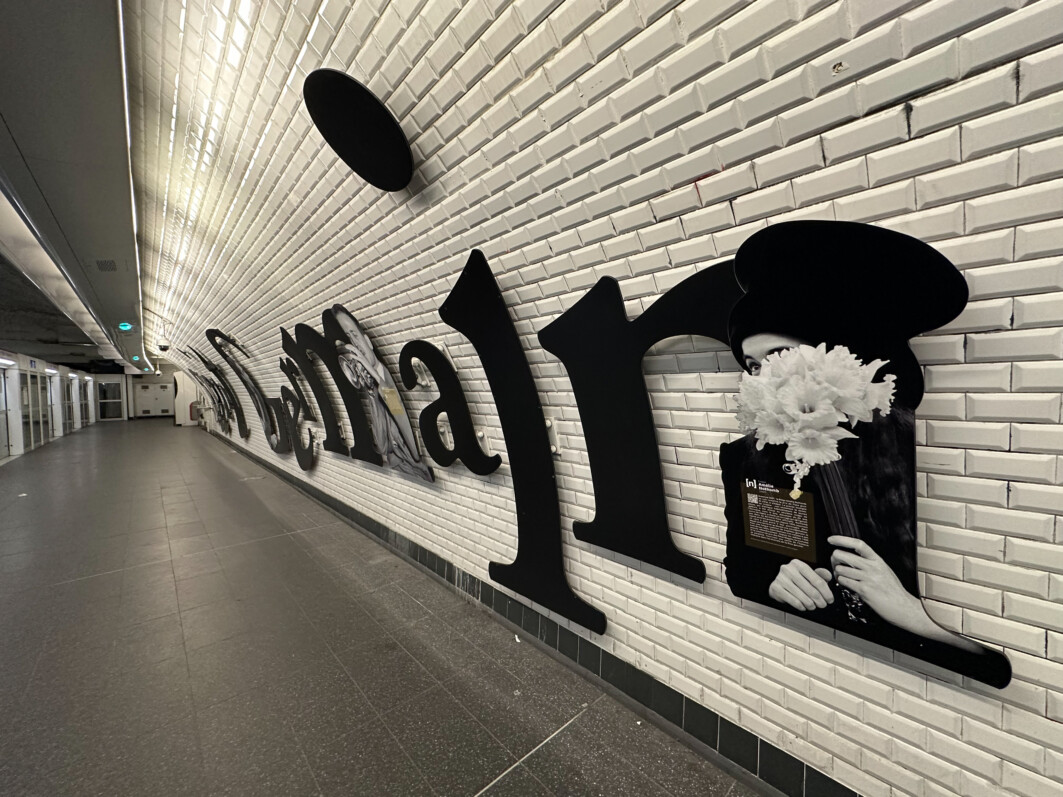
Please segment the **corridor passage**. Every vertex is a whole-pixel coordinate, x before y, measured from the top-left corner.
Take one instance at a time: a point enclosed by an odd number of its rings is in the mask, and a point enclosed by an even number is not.
[[[0,467],[0,795],[334,794],[363,795],[753,795],[752,791],[508,629],[490,614],[389,551],[264,469],[201,430],[175,427],[165,420],[93,425]]]

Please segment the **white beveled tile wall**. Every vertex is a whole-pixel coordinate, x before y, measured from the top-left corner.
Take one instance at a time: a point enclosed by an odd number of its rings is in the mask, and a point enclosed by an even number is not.
[[[132,0],[124,2],[137,204],[149,347],[166,335],[175,348],[207,347],[203,330],[218,326],[248,349],[252,371],[269,395],[281,391],[279,327],[319,322],[323,308],[342,301],[365,326],[395,374],[401,345],[419,337],[445,349],[456,364],[477,424],[505,464],[490,478],[438,467],[433,487],[324,453],[309,475],[271,453],[257,429],[245,445],[480,578],[515,552],[514,506],[502,435],[483,371],[468,341],[443,324],[436,313],[473,248],[483,249],[511,307],[547,411],[559,428],[563,452],[557,460],[569,581],[610,620],[600,646],[863,794],[1055,795],[1063,791],[1063,161],[1063,0],[564,0],[269,0]],[[950,326],[913,343],[926,371],[927,394],[919,413],[920,570],[930,612],[941,623],[1007,651],[1016,677],[1002,692],[856,642],[837,643],[813,627],[734,598],[722,580],[723,514],[717,447],[736,433],[732,400],[739,372],[728,350],[713,341],[680,337],[657,346],[645,360],[676,544],[706,561],[705,585],[664,578],[575,541],[570,522],[593,516],[594,499],[576,407],[564,367],[539,346],[535,334],[606,274],[619,279],[632,318],[683,277],[733,254],[747,236],[773,222],[799,218],[847,219],[879,224],[929,241],[965,271],[971,304]],[[363,183],[324,145],[301,102],[301,80],[319,66],[342,70],[368,85],[395,113],[413,146],[416,176],[409,191],[388,195]],[[436,394],[420,389],[405,393],[414,417]],[[238,386],[252,428],[254,410]]]

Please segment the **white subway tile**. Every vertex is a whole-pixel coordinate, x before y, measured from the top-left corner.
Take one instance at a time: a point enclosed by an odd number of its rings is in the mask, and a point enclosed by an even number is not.
[[[1057,514],[1063,514],[1063,486],[1053,486],[1013,483],[1008,506],[1020,509],[1038,512],[1053,512]],[[1044,560],[1039,563],[1040,567],[1050,566]],[[1059,571],[1063,564],[1052,568]]]
[[[961,127],[963,157],[967,159],[1051,137],[1057,134],[1063,122],[1063,95],[1055,94],[1031,101],[964,123]]]
[[[975,266],[992,265],[1011,261],[1013,256],[1015,235],[1013,230],[1007,229],[982,234],[935,242],[933,246],[959,268],[963,269]],[[968,280],[970,285],[970,274]]]
[[[1006,360],[1040,360],[1063,357],[1063,329],[1030,329],[1032,330],[1010,331],[968,335],[967,358],[970,363]]]
[[[993,267],[968,269],[965,273],[970,290],[971,299],[985,299],[1003,296],[1016,296],[1024,294],[1040,294],[1063,290],[1063,258],[1048,258],[1039,260],[1032,260]]]
[[[1058,631],[1063,631],[1063,604],[1055,601],[1047,601],[1023,595],[1009,595],[1004,598],[1004,617],[1012,620]],[[1008,724],[1008,707],[1005,707],[1005,729],[1014,731],[1014,720]]]
[[[769,188],[762,189],[740,197],[732,201],[732,205],[736,223],[741,224],[768,216],[773,216],[784,211],[791,210],[796,206],[792,187],[790,183],[785,182]]]
[[[905,41],[910,52],[918,52],[947,38],[953,38],[958,33],[986,23],[1020,6],[1024,0],[940,0],[936,2],[923,5],[904,16],[902,20]]]
[[[883,148],[867,156],[868,169],[871,186],[876,186],[914,175],[930,172],[961,162],[960,130],[947,130],[902,144],[898,146]]]
[[[1063,425],[1031,424],[1014,423],[1012,427],[1013,444],[1012,451],[1039,452],[1055,454],[1063,454]]]
[[[754,170],[751,162],[705,178],[695,183],[703,205],[714,205],[722,200],[729,199],[748,193],[756,189]]]
[[[989,194],[1015,187],[1018,183],[1018,153],[1010,152],[987,157],[928,174],[916,177],[916,191],[919,207],[930,207],[940,204],[983,194]]]
[[[1019,61],[1020,85],[1020,102],[1036,98],[1057,90],[1063,87],[1063,45],[1058,45],[1025,57]]]
[[[971,420],[998,420],[1055,423],[1060,417],[1060,394],[1009,393],[1007,394],[971,394],[967,396],[967,418]]]
[[[928,523],[926,531],[927,547],[997,561],[1004,561],[1005,538],[997,534],[989,534]],[[999,614],[1000,606],[998,602],[995,613]],[[970,511],[976,507],[969,507]]]
[[[917,412],[917,418],[947,420],[964,420],[966,415],[966,396],[962,393],[940,393],[926,392],[918,407]]]
[[[951,238],[962,234],[964,223],[964,208],[962,203],[956,203],[876,222],[880,226],[885,227],[928,242],[944,238]]]
[[[1019,226],[1015,231],[1015,258],[1037,257],[1044,255],[1063,253],[1063,228],[1054,220],[1048,222]]]
[[[733,168],[736,164],[744,163],[764,153],[777,148],[781,143],[779,128],[776,119],[769,119],[726,138],[716,143],[713,148],[719,162],[723,168]]]
[[[1063,325],[1063,292],[1059,292],[1035,296],[1017,297],[1015,301],[1015,317],[1014,324],[1017,329]]]
[[[869,222],[917,210],[916,181],[909,179],[853,194],[833,200],[836,218],[840,220],[863,222]]]
[[[1026,185],[1063,176],[1063,137],[1059,137],[1021,147],[1019,151],[1019,184]]]
[[[924,368],[925,388],[930,392],[950,392],[960,391],[971,392],[997,392],[1010,390],[1011,370],[1007,364],[977,364],[973,365],[931,365]]]
[[[903,107],[884,111],[866,118],[833,129],[822,134],[823,149],[827,164],[833,164],[871,151],[885,148],[908,140],[907,115]]]
[[[808,77],[815,97],[878,71],[901,60],[905,56],[901,32],[901,23],[897,21],[877,28],[844,45],[831,49],[828,53],[813,60],[808,65]]]
[[[958,47],[955,42],[947,42],[892,66],[885,68],[858,82],[864,107],[870,112],[900,100],[956,80],[959,75]]]
[[[961,501],[971,504],[983,504],[1002,507],[1007,506],[1008,496],[1008,485],[1004,481],[937,474],[928,474],[928,497],[941,500]]]
[[[1056,481],[1056,456],[1046,455],[976,451],[969,451],[965,454],[968,475],[1027,482],[1036,482],[1052,484]]]
[[[852,193],[868,186],[867,165],[863,157],[823,169],[811,174],[796,178],[792,182],[794,195],[798,203],[803,206],[811,204],[827,199]]]
[[[794,26],[784,33],[775,37],[765,44],[764,49],[774,75],[781,74],[827,50],[846,42],[853,34],[849,9],[843,5],[833,5]]]
[[[1057,361],[1044,362],[1016,363],[1012,368],[1014,390],[1021,391],[1063,390],[1063,363]]]
[[[753,162],[757,183],[762,188],[820,168],[824,165],[823,158],[823,145],[819,138],[813,138],[799,144],[779,149],[769,154],[756,158]]]
[[[995,423],[927,421],[927,441],[929,445],[950,447],[971,448],[1006,451],[1009,447],[1010,439],[1010,429],[1008,423]]]
[[[999,68],[913,101],[910,120],[912,137],[918,136],[1011,106],[1017,102],[1018,87],[1015,66],[1011,65]]]
[[[790,144],[838,126],[862,116],[864,112],[858,85],[852,85],[837,91],[831,92],[782,113],[778,117],[784,145]]]
[[[1002,509],[984,506],[971,506],[967,514],[967,521],[971,529],[990,532],[998,532],[1011,536],[1044,541],[1051,541],[1053,537],[1053,517],[1049,515],[1019,511],[1014,509]],[[985,452],[968,452],[968,456],[985,454]]]
[[[957,318],[940,328],[941,331],[962,332],[970,332],[996,330],[1005,330],[1010,327],[1013,313],[1013,301],[1010,297],[976,301],[970,301],[966,307]]]
[[[926,365],[933,364],[962,363],[964,359],[964,346],[965,340],[963,335],[929,335],[915,338],[910,341],[911,348],[916,355],[920,363]]]
[[[1047,573],[1032,571],[1029,568],[972,557],[965,559],[963,576],[965,580],[991,587],[1002,589],[1005,593],[1017,592],[1047,599],[1049,582]]]
[[[1042,183],[969,200],[965,203],[967,218],[966,228],[969,233],[1041,220],[1063,212],[1063,179]]]
[[[1063,38],[1063,2],[1059,0],[1046,0],[983,25],[976,30],[961,36],[959,40],[961,74],[968,74],[978,69],[1013,58],[1018,55],[1057,43]]]

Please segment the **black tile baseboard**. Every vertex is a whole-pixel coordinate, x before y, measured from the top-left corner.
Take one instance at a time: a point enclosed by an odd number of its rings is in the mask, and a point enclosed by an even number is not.
[[[657,716],[661,724],[709,748],[787,797],[860,797],[856,793],[768,742],[743,729],[605,650],[476,577],[459,569],[442,557],[330,495],[216,433],[210,434],[267,469],[353,524],[360,530],[375,537],[396,553],[416,563],[501,616],[525,633],[610,685]]]

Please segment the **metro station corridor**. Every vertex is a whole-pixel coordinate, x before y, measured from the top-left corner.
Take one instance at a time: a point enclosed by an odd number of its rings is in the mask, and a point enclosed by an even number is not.
[[[0,472],[0,795],[140,794],[691,795],[730,797],[759,793],[662,731],[462,595],[398,557],[268,471],[202,431],[150,421],[97,425],[11,461]]]

